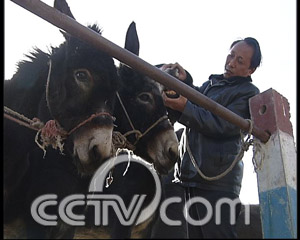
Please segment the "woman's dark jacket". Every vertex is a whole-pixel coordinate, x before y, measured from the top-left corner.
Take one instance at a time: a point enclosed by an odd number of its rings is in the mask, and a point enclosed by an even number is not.
[[[203,173],[209,177],[218,175],[228,168],[238,153],[240,148],[240,129],[227,121],[213,114],[207,110],[187,100],[185,108],[179,120],[181,124],[185,125],[190,148],[197,163]],[[249,98],[259,93],[259,89],[251,83],[252,81],[251,77],[232,77],[225,80],[222,75],[211,75],[208,79],[200,88],[193,86],[196,90],[245,119],[250,119],[249,106]],[[190,159],[187,151],[185,151],[182,160],[179,174],[181,182],[185,186],[197,187],[201,189],[227,191],[239,195],[240,191],[243,174],[243,162],[239,161],[232,170],[224,177],[219,180],[211,181],[204,180],[197,172]]]

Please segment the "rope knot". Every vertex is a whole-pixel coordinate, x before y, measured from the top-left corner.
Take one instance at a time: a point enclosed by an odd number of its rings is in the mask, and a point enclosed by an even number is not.
[[[38,132],[35,140],[37,144],[44,152],[44,157],[46,153],[46,152],[45,148],[50,145],[55,149],[59,148],[60,152],[63,153],[63,149],[64,143],[63,145],[63,140],[65,140],[67,136],[67,132],[60,127],[55,120],[49,120]],[[38,141],[38,138],[39,134],[41,139],[41,145]]]
[[[133,151],[135,150],[135,146],[129,142],[126,138],[127,137],[123,135],[119,132],[115,131],[113,131],[112,140],[113,145],[115,149],[116,150],[122,148],[126,148]]]
[[[31,120],[33,121],[29,124],[32,126],[38,129],[41,129],[45,126],[43,122],[39,119],[35,117]]]
[[[250,146],[251,145],[253,144],[249,142],[244,142],[241,146],[242,150],[244,151],[248,151]]]
[[[48,140],[52,143],[54,141],[59,137],[57,136],[61,136],[63,137],[67,136],[67,132],[63,130],[60,126],[58,126],[57,122],[54,120],[49,120],[41,130],[41,137],[46,140]]]

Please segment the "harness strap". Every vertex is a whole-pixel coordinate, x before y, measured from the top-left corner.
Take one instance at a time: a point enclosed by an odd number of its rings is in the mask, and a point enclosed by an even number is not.
[[[111,118],[113,122],[114,120],[115,122],[115,117],[113,117],[110,113],[106,112],[101,112],[93,114],[90,117],[80,123],[68,132],[67,135],[69,135],[73,133],[73,132],[79,128],[92,120],[97,117],[103,115],[105,115]]]
[[[128,121],[129,121],[130,124],[132,129],[135,129],[133,124],[128,114],[124,105],[118,92],[116,94],[120,103],[122,107],[122,109],[123,109]]]
[[[163,116],[153,123],[150,127],[146,129],[144,133],[136,129],[135,128],[130,118],[118,92],[116,94],[124,112],[129,123],[132,129],[124,134],[125,138],[126,137],[131,134],[135,134],[136,140],[134,144],[133,143],[134,147],[140,139],[144,136],[152,129],[161,122],[169,118],[167,117],[169,116],[165,115]]]
[[[169,116],[164,115],[155,122],[147,129],[146,130],[144,133],[143,132],[141,136],[139,136],[139,137],[136,141],[134,145],[138,142],[138,140],[144,136],[152,129],[161,122],[169,118],[167,117]]]
[[[50,145],[55,149],[59,148],[62,154],[63,149],[63,145],[62,141],[64,140],[71,134],[79,128],[99,116],[104,115],[111,117],[114,122],[115,118],[106,112],[102,112],[93,114],[88,118],[81,122],[73,128],[68,132],[63,129],[56,120],[49,120],[45,124],[37,118],[30,119],[19,113],[14,111],[8,107],[4,106],[4,117],[21,125],[31,129],[37,131],[37,133],[35,137],[35,141],[38,146],[44,151],[44,157],[46,152],[45,148]],[[39,135],[41,139],[41,144],[39,141]]]

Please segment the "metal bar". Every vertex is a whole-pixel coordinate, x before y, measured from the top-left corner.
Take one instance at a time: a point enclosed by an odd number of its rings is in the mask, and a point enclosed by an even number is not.
[[[38,16],[78,38],[105,52],[115,58],[142,73],[150,77],[187,98],[191,101],[206,109],[240,128],[245,131],[249,130],[250,125],[248,121],[219,104],[208,98],[202,94],[188,86],[181,81],[158,69],[137,56],[126,50],[111,42],[92,30],[82,25],[73,19],[57,10],[38,0],[10,0]],[[266,132],[254,126],[252,132],[252,134],[263,142],[267,142],[269,138],[269,134]]]

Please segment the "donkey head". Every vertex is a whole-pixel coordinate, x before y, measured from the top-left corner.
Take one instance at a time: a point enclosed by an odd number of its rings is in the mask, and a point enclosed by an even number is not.
[[[128,140],[136,146],[134,153],[149,162],[154,164],[154,166],[159,173],[166,174],[173,166],[178,157],[178,142],[172,126],[166,116],[166,109],[163,102],[162,95],[162,90],[159,84],[152,79],[125,65],[121,64],[119,68],[119,73],[123,85],[120,91],[120,96],[124,106],[125,110],[120,105],[122,104],[117,104],[116,113],[118,114],[116,124],[118,126],[117,130],[124,134],[125,133],[131,130],[137,130],[141,133],[141,137],[134,134],[128,135]],[[126,39],[125,48],[138,56],[139,50],[139,42],[134,21],[129,27],[127,32]],[[128,117],[124,114],[124,110],[127,112]]]
[[[47,86],[47,101],[48,107],[52,116],[64,130],[70,133],[67,139],[67,148],[73,156],[79,171],[83,174],[92,174],[99,166],[102,162],[110,156],[111,152],[113,121],[112,117],[116,92],[119,85],[117,71],[113,59],[109,55],[66,33],[64,33],[66,41],[57,48],[53,49],[50,62]],[[55,2],[55,7],[72,17],[73,16],[66,2],[61,0]],[[89,27],[93,30],[101,34],[100,29],[95,25]]]

